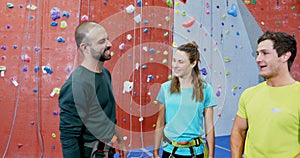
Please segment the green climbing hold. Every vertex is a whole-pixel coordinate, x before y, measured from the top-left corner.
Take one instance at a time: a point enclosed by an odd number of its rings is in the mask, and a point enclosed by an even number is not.
[[[172,0],[167,0],[166,3],[167,6],[172,7],[173,7],[173,3]]]
[[[7,7],[10,8],[14,8],[14,5],[11,3],[7,3]]]

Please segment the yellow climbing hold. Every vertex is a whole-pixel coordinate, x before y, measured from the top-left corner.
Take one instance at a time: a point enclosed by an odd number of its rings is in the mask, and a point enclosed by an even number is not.
[[[37,8],[38,7],[32,4],[29,4],[29,6],[28,4],[26,8],[32,10],[36,10]]]

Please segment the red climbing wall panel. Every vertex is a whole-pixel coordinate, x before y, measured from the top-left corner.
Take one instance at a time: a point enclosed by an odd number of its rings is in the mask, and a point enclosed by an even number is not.
[[[298,53],[293,65],[292,70],[292,75],[296,80],[300,81],[300,44],[300,0],[266,0],[268,1],[244,0],[248,8],[258,23],[261,27],[263,31],[269,30],[272,31],[282,31],[290,34],[294,34],[295,38],[296,38],[297,42]]]
[[[51,91],[56,87],[60,87],[69,74],[68,70],[72,68],[76,49],[73,38],[74,27],[78,24],[78,3],[73,1],[40,1],[36,0],[28,1],[16,0],[6,1],[2,0],[0,3],[1,24],[0,28],[1,34],[0,43],[1,47],[0,54],[1,58],[0,65],[8,67],[5,76],[0,78],[0,86],[1,91],[0,100],[1,104],[0,109],[1,113],[0,115],[1,125],[0,154],[9,157],[38,157],[44,154],[44,157],[61,157],[61,153],[58,127],[59,119],[58,115],[57,94],[50,98]],[[59,26],[51,26],[52,19],[50,12],[53,7],[57,7],[60,11],[61,18],[56,20]],[[53,72],[43,73],[41,70],[43,66],[47,66],[51,68]],[[60,28],[60,24],[64,19],[68,25],[66,28]],[[10,80],[15,77],[19,85],[15,86]],[[62,16],[63,10],[69,13],[70,17]],[[57,42],[57,38],[61,36],[66,42]],[[24,61],[20,58],[26,54],[29,60]],[[35,72],[35,67],[39,67],[39,71]],[[31,1],[32,7],[27,8]],[[6,5],[13,6],[9,9]]]

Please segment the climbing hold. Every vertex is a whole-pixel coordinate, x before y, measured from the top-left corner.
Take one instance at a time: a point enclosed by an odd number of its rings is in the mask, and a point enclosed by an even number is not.
[[[121,50],[124,50],[125,48],[125,44],[123,43],[122,42],[119,46],[120,51]]]
[[[57,26],[58,24],[58,23],[54,21],[49,24],[52,26]]]
[[[124,118],[123,121],[125,123],[128,121]]]
[[[127,81],[126,80],[123,84],[123,94],[125,94],[125,92],[131,92],[133,88],[133,82]]]
[[[146,27],[143,32],[146,33],[150,32],[149,31]]]
[[[13,48],[16,49],[17,49],[17,45],[14,45]]]
[[[53,111],[53,113],[52,111],[53,115],[58,115],[58,111]]]
[[[115,54],[113,51],[112,51],[110,54],[112,58]]]
[[[56,21],[55,20],[60,18],[60,11],[57,7],[53,7],[50,11],[52,19],[52,20]]]
[[[169,7],[173,7],[173,3],[172,0],[167,0],[166,3],[167,6]]]
[[[168,37],[169,35],[168,31],[167,33],[166,31],[164,34],[164,37]]]
[[[89,19],[90,18],[86,15],[84,15],[81,17],[81,21],[88,21]]]
[[[1,57],[2,60],[6,60],[6,56],[4,55],[2,56]]]
[[[29,63],[31,59],[27,54],[23,54],[22,56],[21,54],[21,60]]]
[[[129,42],[132,38],[132,35],[131,34],[127,34],[126,38]]]
[[[142,5],[142,0],[138,0],[137,2],[137,6],[141,7]]]
[[[34,48],[35,52],[37,52],[41,49],[37,46]]]
[[[168,75],[168,80],[172,80],[172,75]]]
[[[60,28],[64,28],[63,29],[67,27],[67,23],[64,19],[62,22],[61,20]]]
[[[22,72],[27,72],[28,71],[28,67],[26,66],[25,65],[22,69]]]
[[[128,139],[127,136],[123,136],[123,140],[127,140]]]
[[[248,5],[249,4],[251,3],[250,0],[244,0],[244,3]]]
[[[55,133],[50,134],[52,135],[52,138],[56,138],[57,137]]]
[[[168,23],[170,21],[170,17],[168,16],[166,16],[165,19]]]
[[[235,90],[239,87],[236,85],[234,85],[232,89],[233,92]]]
[[[135,19],[134,20],[136,23],[140,23],[142,19],[141,20],[141,15],[139,14],[133,18]]]
[[[221,93],[219,90],[216,92],[216,96],[219,97]]]
[[[53,145],[52,144],[51,149],[55,149],[55,145]]]
[[[150,54],[154,54],[155,53],[155,49],[153,48],[152,48],[149,50]]]
[[[231,7],[231,9],[227,11],[227,14],[233,16],[234,17],[238,16],[237,15],[236,5],[234,4],[232,4]]]
[[[8,23],[6,26],[7,29],[10,29],[11,27]]]
[[[29,4],[29,6],[28,4],[26,8],[30,10],[36,10],[37,8],[38,7],[32,4]]]
[[[175,41],[174,43],[173,41],[172,46],[173,48],[177,48],[178,47]]]
[[[135,69],[138,70],[140,66],[139,67],[139,63],[136,63],[135,65]]]
[[[2,45],[1,48],[2,50],[6,50],[8,48],[6,46]]]
[[[186,27],[186,28],[190,27],[194,24],[195,20],[195,19],[193,16],[190,20],[182,24],[182,26]]]
[[[150,22],[148,20],[144,20],[144,24],[148,25],[147,24]]]
[[[202,75],[207,75],[207,71],[206,68],[202,68],[200,71],[202,72]]]
[[[31,120],[30,125],[34,125],[34,121],[32,121]]]
[[[39,70],[39,66],[35,66],[34,70],[36,74]]]
[[[180,0],[180,2],[182,2],[184,4],[188,3],[187,2],[187,0]]]
[[[7,70],[6,66],[0,66],[0,69],[1,77],[4,77],[5,75],[5,73]]]
[[[149,81],[154,80],[154,77],[152,75],[148,75],[147,78],[147,82],[151,82]]]
[[[225,60],[226,63],[230,62],[232,60],[228,57],[226,57]]]
[[[57,43],[58,42],[64,43],[65,41],[60,35],[57,39]]]
[[[134,12],[135,10],[135,8],[132,4],[130,5],[125,8],[126,12],[130,14]]]
[[[50,66],[42,66],[42,70],[44,74],[52,74],[53,72],[53,71]]]
[[[19,143],[17,144],[18,148],[20,148],[24,145],[20,143]]]
[[[148,51],[148,47],[147,46],[143,46],[142,50],[143,49],[146,53]]]
[[[35,87],[33,90],[34,93],[37,93],[38,91],[37,87],[36,89]]]
[[[10,79],[13,84],[17,87],[18,85],[17,78],[15,77],[11,77]]]
[[[143,121],[143,117],[140,117],[139,120],[139,122],[142,122]]]
[[[182,12],[181,13],[182,16],[186,16],[186,12],[184,11]]]
[[[159,101],[155,100],[154,99],[153,104],[157,105],[155,104],[158,104],[158,102]]]
[[[221,17],[223,20],[227,17],[226,13],[225,15],[224,13]]]
[[[144,65],[140,68],[145,69],[147,68],[147,65]]]
[[[50,94],[51,98],[52,97],[56,94],[58,94],[59,96],[60,92],[60,88],[54,87],[56,88],[53,88],[52,92]]]
[[[106,4],[109,2],[105,1],[103,3],[104,5],[108,5]]]
[[[231,72],[230,71],[226,71],[225,75],[227,76],[230,75]]]
[[[70,16],[68,12],[67,11],[63,11],[62,13],[62,17],[66,17],[68,19]]]
[[[7,7],[10,8],[14,8],[14,5],[11,3],[7,3]]]
[[[167,64],[167,59],[163,59],[162,64]]]
[[[176,7],[179,7],[180,5],[179,1],[178,3],[177,1],[175,4]]]

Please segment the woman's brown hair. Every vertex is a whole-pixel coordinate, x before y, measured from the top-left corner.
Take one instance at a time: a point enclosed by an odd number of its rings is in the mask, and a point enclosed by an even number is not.
[[[194,42],[187,43],[182,45],[177,48],[177,50],[182,51],[184,51],[187,55],[189,59],[190,63],[192,63],[196,61],[196,65],[193,67],[191,75],[192,75],[193,92],[192,99],[196,98],[196,102],[201,101],[203,101],[204,97],[203,90],[202,91],[203,86],[202,82],[204,81],[200,78],[200,71],[198,66],[198,62],[200,62],[200,53],[198,50],[198,45],[193,41]],[[174,76],[172,79],[171,83],[170,92],[171,94],[176,93],[180,93],[180,83],[178,77]]]

